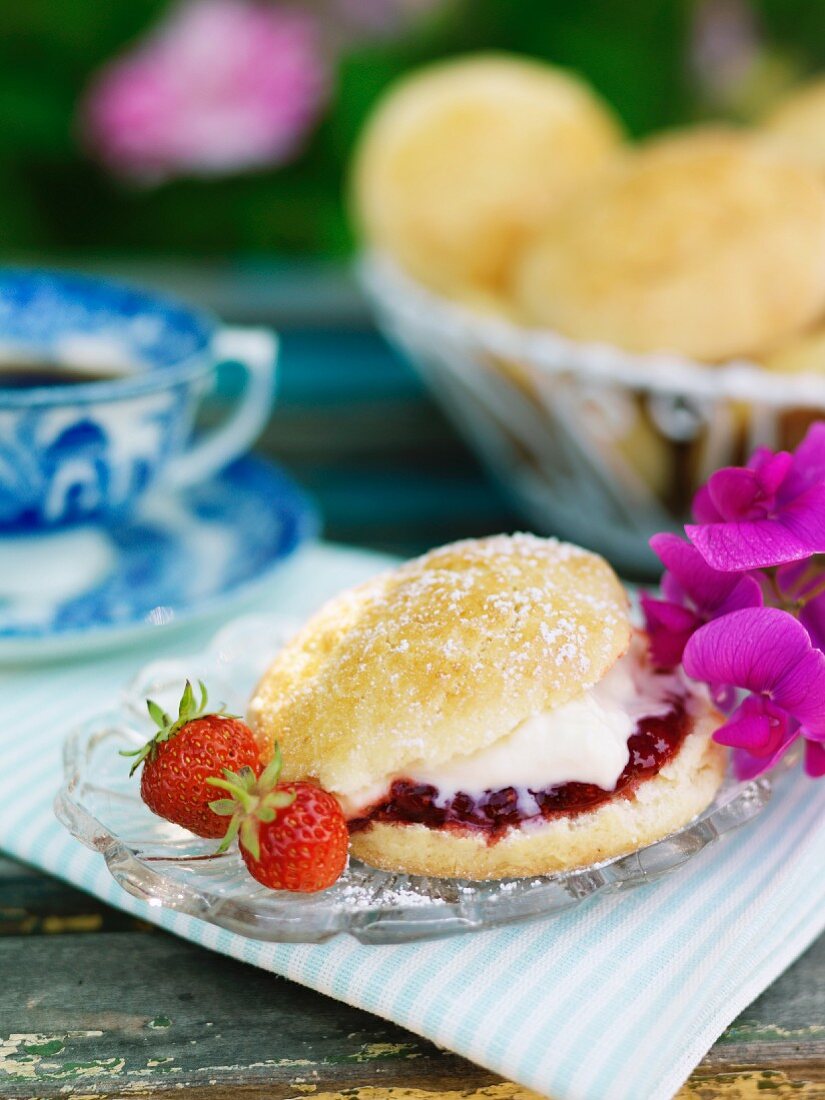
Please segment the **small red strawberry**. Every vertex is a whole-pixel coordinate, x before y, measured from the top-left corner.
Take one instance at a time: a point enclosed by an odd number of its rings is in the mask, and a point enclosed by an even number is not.
[[[219,850],[224,852],[237,834],[240,852],[249,871],[256,880],[271,889],[310,893],[326,889],[339,879],[347,863],[349,835],[342,810],[333,796],[313,783],[302,781],[278,783],[282,757],[276,744],[273,759],[258,779],[250,769],[243,768],[236,774],[225,772],[225,779],[208,779],[209,784],[223,789],[231,796],[211,803],[212,811],[222,816],[231,816],[231,822]]]
[[[225,833],[225,822],[208,806],[215,793],[206,780],[228,770],[245,769],[256,775],[261,771],[260,748],[248,726],[236,717],[220,712],[206,714],[207,694],[205,686],[200,682],[201,699],[197,703],[191,684],[187,681],[180,703],[177,719],[173,719],[151,700],[147,701],[148,712],[160,730],[142,748],[122,755],[135,757],[130,776],[143,764],[140,790],[143,801],[154,813],[203,837],[218,838]]]

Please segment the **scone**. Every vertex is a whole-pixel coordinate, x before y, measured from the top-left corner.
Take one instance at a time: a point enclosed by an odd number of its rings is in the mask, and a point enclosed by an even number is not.
[[[821,375],[825,374],[825,327],[820,325],[795,337],[763,358],[763,365],[772,372],[783,374],[800,374]],[[825,392],[823,392],[823,404],[825,404]]]
[[[760,136],[766,147],[786,157],[795,163],[809,167],[821,174],[825,174],[825,79],[816,79],[794,90],[780,101],[761,123]]]
[[[537,875],[585,865],[633,850],[684,825],[712,801],[725,769],[724,751],[710,739],[720,721],[704,697],[677,674],[657,674],[647,664],[644,639],[632,631],[624,589],[609,566],[598,556],[567,544],[526,534],[460,542],[429,553],[330,601],[277,657],[250,700],[249,720],[260,739],[282,746],[285,779],[313,779],[337,796],[349,821],[352,855],[380,868],[417,874],[480,879]]]
[[[522,242],[542,226],[555,208],[613,152],[620,140],[620,129],[609,109],[581,80],[546,64],[492,53],[433,65],[394,86],[368,122],[356,155],[352,182],[354,214],[366,241],[390,253],[412,275],[443,293],[465,300],[496,300]]]
[[[699,360],[714,361],[761,352],[815,319],[825,307],[825,189],[813,173],[763,152],[753,142],[731,130],[699,130],[655,140],[624,156],[612,169],[570,205],[538,244],[527,249],[515,277],[515,295],[529,320],[577,339],[605,342],[633,352],[676,352]]]

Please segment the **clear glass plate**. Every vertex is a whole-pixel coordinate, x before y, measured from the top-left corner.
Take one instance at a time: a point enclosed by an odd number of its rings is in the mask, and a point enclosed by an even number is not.
[[[269,891],[250,878],[236,849],[215,857],[216,842],[199,838],[153,815],[140,800],[138,781],[128,778],[129,763],[117,751],[143,743],[150,731],[144,703],[149,695],[170,709],[176,706],[184,679],[204,679],[214,700],[241,714],[254,685],[296,624],[268,615],[239,619],[220,632],[206,651],[188,659],[154,662],[143,669],[125,692],[120,706],[87,722],[69,736],[65,749],[65,783],[55,800],[56,815],[77,839],[102,854],[115,880],[134,896],[196,917],[252,938],[280,942],[321,942],[345,932],[364,943],[397,943],[450,935],[563,912],[597,894],[639,886],[677,868],[721,836],[755,818],[771,797],[771,781],[767,776],[746,784],[728,780],[709,809],[682,830],[634,853],[579,870],[550,876],[483,883],[387,874],[353,860],[337,885],[315,896]]]

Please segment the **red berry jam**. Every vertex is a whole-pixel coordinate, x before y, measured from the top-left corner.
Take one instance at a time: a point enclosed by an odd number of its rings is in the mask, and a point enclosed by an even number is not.
[[[363,830],[374,822],[423,824],[431,828],[444,828],[460,831],[482,831],[491,842],[497,839],[511,827],[520,825],[527,821],[575,815],[589,811],[614,798],[629,797],[641,782],[654,776],[677,752],[690,728],[689,716],[682,700],[674,700],[672,709],[665,716],[642,718],[628,741],[630,757],[613,790],[605,790],[592,784],[573,782],[543,790],[529,790],[530,799],[521,799],[519,790],[513,787],[485,791],[480,797],[458,792],[449,800],[441,800],[437,787],[400,778],[392,782],[387,798],[375,804],[365,814],[348,822],[350,832]],[[533,808],[531,812],[523,809],[525,801]]]

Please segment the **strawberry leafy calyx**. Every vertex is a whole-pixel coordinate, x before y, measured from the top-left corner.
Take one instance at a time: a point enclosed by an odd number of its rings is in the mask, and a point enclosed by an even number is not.
[[[187,724],[198,719],[209,716],[233,718],[237,716],[228,713],[222,706],[216,711],[207,712],[208,694],[204,681],[198,681],[200,692],[200,699],[196,698],[191,682],[187,679],[179,704],[177,717],[173,718],[155,701],[147,698],[147,709],[150,717],[159,730],[140,748],[133,750],[121,750],[119,755],[135,758],[129,773],[131,777],[146,759],[154,759],[159,745],[172,739]]]
[[[225,852],[239,833],[244,847],[256,861],[260,858],[259,824],[274,821],[278,811],[292,804],[296,797],[295,793],[276,789],[282,767],[282,755],[276,743],[272,759],[260,776],[256,777],[252,769],[246,765],[236,772],[223,768],[223,778],[214,777],[207,779],[207,783],[226,792],[230,796],[217,799],[208,805],[216,815],[230,817],[226,833],[216,853]]]

